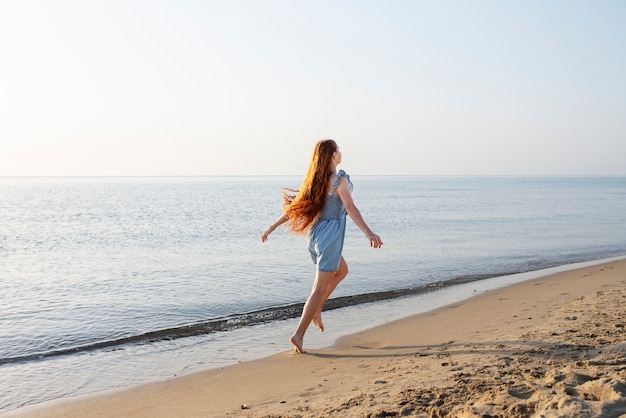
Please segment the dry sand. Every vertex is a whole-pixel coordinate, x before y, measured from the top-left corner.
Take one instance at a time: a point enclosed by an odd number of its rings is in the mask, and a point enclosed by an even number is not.
[[[626,417],[626,260],[556,274],[493,291],[459,303],[343,338],[332,350],[312,350],[304,356],[286,352],[268,358],[143,386],[108,393],[55,401],[15,411],[8,416],[47,417],[380,417],[407,416],[430,417]],[[308,336],[318,331],[311,327]]]

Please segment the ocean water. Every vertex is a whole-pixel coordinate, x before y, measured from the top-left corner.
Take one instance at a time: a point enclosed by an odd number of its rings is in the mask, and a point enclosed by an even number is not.
[[[311,286],[315,270],[302,239],[280,228],[263,244],[259,235],[281,213],[281,187],[299,187],[299,177],[150,177],[138,178],[0,178],[0,388],[0,412],[57,398],[161,379],[291,349],[287,341]],[[393,177],[351,176],[355,187],[353,196],[366,221],[385,243],[381,250],[371,249],[358,228],[349,221],[344,252],[351,273],[339,286],[328,305],[327,328],[337,327],[336,333],[307,334],[306,347],[327,346],[340,334],[368,324],[367,316],[372,304],[394,308],[397,315],[410,313],[413,305],[428,305],[406,296],[424,297],[442,288],[459,289],[496,277],[626,254],[626,177]]]

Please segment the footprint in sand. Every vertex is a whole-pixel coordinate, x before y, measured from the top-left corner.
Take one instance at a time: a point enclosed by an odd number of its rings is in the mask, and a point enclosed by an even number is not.
[[[525,384],[518,384],[510,387],[507,390],[510,395],[520,399],[528,399],[532,396],[535,391],[533,388]]]

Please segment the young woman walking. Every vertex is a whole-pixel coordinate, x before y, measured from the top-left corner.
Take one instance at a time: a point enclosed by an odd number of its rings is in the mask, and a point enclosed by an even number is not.
[[[264,231],[261,238],[263,242],[267,241],[269,235],[279,226],[288,221],[292,233],[307,234],[309,251],[316,266],[316,275],[312,290],[304,306],[299,325],[290,339],[296,353],[303,353],[303,339],[308,326],[312,322],[323,332],[324,328],[321,314],[324,304],[338,284],[348,274],[348,267],[342,254],[345,235],[346,213],[363,232],[373,248],[380,248],[383,244],[381,238],[370,229],[362,217],[351,196],[352,184],[348,175],[342,170],[337,171],[337,165],[340,164],[342,155],[335,141],[327,139],[318,142],[315,147],[306,176],[299,190],[295,196],[284,193],[283,214]]]

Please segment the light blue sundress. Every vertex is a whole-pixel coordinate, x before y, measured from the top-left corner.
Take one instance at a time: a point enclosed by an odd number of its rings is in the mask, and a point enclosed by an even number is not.
[[[331,272],[339,269],[345,235],[346,225],[346,210],[341,201],[340,197],[335,193],[340,178],[344,177],[348,180],[350,193],[352,192],[353,186],[348,175],[341,169],[337,175],[331,191],[317,220],[310,230],[308,236],[308,247],[313,261],[316,265],[319,272]]]

